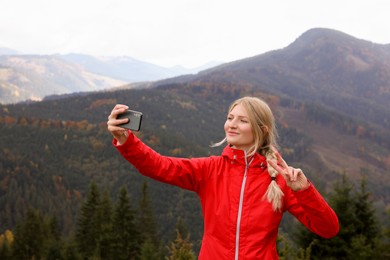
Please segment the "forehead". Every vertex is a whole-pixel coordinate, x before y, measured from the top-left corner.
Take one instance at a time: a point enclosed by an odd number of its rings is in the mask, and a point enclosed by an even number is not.
[[[238,104],[234,106],[229,113],[230,114],[236,115],[239,116],[243,116],[248,117],[248,115],[247,111],[243,105],[242,104]]]

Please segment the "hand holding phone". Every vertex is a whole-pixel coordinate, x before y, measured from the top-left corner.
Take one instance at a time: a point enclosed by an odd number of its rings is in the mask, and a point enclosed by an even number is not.
[[[128,110],[123,113],[119,114],[117,117],[117,119],[122,119],[127,118],[129,119],[127,123],[119,124],[120,127],[136,131],[139,131],[141,127],[141,124],[143,115],[141,112],[132,110]]]

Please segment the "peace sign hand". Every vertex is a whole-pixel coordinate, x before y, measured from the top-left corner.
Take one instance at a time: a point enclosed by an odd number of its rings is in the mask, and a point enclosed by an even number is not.
[[[293,191],[297,191],[302,190],[308,188],[310,184],[309,184],[308,180],[304,174],[301,169],[288,166],[286,162],[284,160],[279,153],[276,152],[276,156],[277,160],[279,163],[279,165],[274,162],[275,161],[269,160],[269,164],[280,174],[282,175],[285,180],[287,184]]]

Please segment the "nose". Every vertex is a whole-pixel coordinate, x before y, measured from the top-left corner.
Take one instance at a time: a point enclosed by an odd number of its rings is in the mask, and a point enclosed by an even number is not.
[[[233,129],[237,128],[237,124],[236,120],[232,120],[231,122],[230,120],[229,128],[235,128]]]

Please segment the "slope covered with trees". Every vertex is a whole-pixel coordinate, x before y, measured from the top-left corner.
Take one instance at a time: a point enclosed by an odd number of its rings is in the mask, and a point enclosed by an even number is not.
[[[127,103],[134,109],[143,111],[145,117],[139,137],[160,153],[173,156],[194,157],[220,153],[220,148],[209,148],[210,143],[223,139],[223,125],[227,106],[234,99],[243,95],[252,95],[261,96],[270,103],[278,119],[281,152],[289,163],[302,167],[320,190],[325,194],[332,190],[332,183],[337,180],[341,174],[322,162],[313,139],[305,132],[300,131],[284,120],[285,115],[299,113],[295,120],[302,118],[329,133],[334,134],[333,138],[356,138],[355,134],[342,133],[330,126],[322,126],[316,121],[311,122],[304,109],[304,104],[253,90],[244,86],[232,86],[168,85],[163,88],[139,90],[125,90],[114,92],[91,94],[30,104],[21,104],[1,107],[1,210],[2,233],[7,229],[13,230],[16,224],[26,216],[29,208],[39,209],[42,213],[55,217],[58,222],[58,229],[65,237],[69,237],[76,232],[79,218],[83,211],[83,202],[88,201],[88,191],[91,180],[95,182],[106,191],[109,198],[114,198],[124,184],[133,201],[139,201],[142,196],[141,188],[145,178],[137,173],[134,168],[122,159],[112,146],[112,139],[106,129],[106,119],[115,103]],[[150,196],[159,235],[164,244],[169,241],[178,217],[183,218],[191,235],[195,252],[199,249],[202,231],[202,219],[198,199],[193,193],[149,180]],[[369,178],[368,187],[377,186],[373,195],[377,203],[385,208],[388,201],[388,182]],[[350,172],[352,182],[359,182],[362,172]],[[281,230],[289,230],[293,222],[287,218]],[[359,142],[372,142],[363,136]],[[385,228],[385,220],[381,219],[381,230]],[[375,213],[384,216],[383,209]]]

